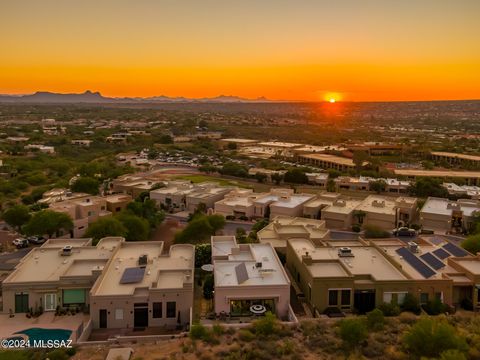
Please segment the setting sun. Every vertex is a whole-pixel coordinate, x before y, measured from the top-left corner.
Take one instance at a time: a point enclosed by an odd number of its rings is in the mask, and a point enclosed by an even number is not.
[[[329,101],[330,103],[334,103],[337,101],[333,98],[330,98]]]

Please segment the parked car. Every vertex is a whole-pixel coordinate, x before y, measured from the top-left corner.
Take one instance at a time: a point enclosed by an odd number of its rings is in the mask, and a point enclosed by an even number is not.
[[[393,235],[398,236],[408,236],[412,237],[416,235],[417,234],[415,230],[407,227],[401,227],[397,229],[394,229],[393,231]]]
[[[21,248],[25,248],[29,246],[29,241],[27,239],[23,238],[17,238],[12,241],[13,245],[20,249]]]
[[[47,240],[44,237],[40,236],[32,236],[27,238],[28,242],[30,243],[39,245],[44,243]]]

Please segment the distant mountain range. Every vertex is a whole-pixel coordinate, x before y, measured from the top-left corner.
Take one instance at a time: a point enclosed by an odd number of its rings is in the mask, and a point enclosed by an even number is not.
[[[119,98],[106,97],[97,92],[93,92],[88,90],[83,93],[77,94],[76,93],[66,94],[47,92],[38,92],[28,95],[0,95],[0,102],[3,103],[87,103],[172,103],[206,103],[210,102],[217,103],[257,103],[270,102],[272,101],[262,97],[255,99],[249,99],[236,96],[228,96],[222,95],[210,98],[193,98],[177,97],[159,96],[143,98],[138,97],[132,98],[125,97]]]

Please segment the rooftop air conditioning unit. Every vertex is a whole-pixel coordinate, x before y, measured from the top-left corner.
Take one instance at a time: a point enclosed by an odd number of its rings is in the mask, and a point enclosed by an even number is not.
[[[146,254],[139,256],[138,263],[139,267],[146,267],[148,260],[148,256]]]
[[[408,247],[409,250],[413,253],[417,253],[419,251],[418,246],[419,245],[415,242],[411,241],[407,243]]]
[[[70,256],[72,253],[72,246],[70,245],[66,245],[68,246],[64,246],[61,253],[62,256]]]
[[[354,256],[352,252],[351,248],[347,247],[342,247],[338,249],[338,256],[341,257],[352,257]]]

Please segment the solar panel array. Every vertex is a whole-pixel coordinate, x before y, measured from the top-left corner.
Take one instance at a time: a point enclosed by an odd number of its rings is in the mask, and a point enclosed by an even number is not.
[[[244,264],[243,262],[235,266],[235,270],[238,284],[240,284],[244,282],[249,279],[249,278],[245,263]]]
[[[433,255],[434,253],[438,258],[443,260],[451,256],[449,253],[441,248],[440,248],[433,251]]]
[[[433,255],[431,254],[433,253],[426,253],[422,255],[419,257],[423,260],[434,269],[437,270],[441,269],[441,268],[445,267],[445,264]]]
[[[468,253],[466,251],[451,243],[448,243],[444,245],[442,247],[454,256],[459,257],[463,257],[468,255]]]
[[[123,273],[120,282],[120,284],[125,284],[138,283],[142,281],[144,276],[145,270],[145,268],[135,267],[133,268],[126,268]]]
[[[429,267],[422,261],[414,255],[411,251],[404,247],[403,247],[396,250],[397,253],[404,258],[407,263],[408,263],[425,278],[429,278],[437,273],[434,271]]]

